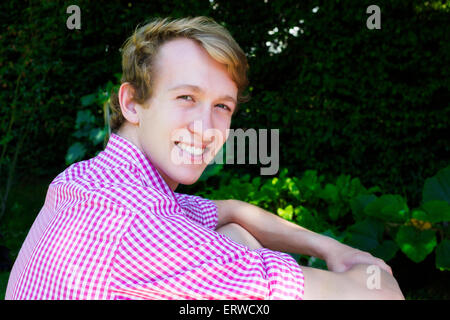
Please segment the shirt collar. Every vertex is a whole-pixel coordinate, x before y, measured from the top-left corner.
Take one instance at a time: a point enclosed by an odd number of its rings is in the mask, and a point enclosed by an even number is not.
[[[143,179],[144,186],[151,186],[161,191],[175,201],[175,194],[170,188],[150,161],[141,150],[130,141],[116,134],[111,133],[106,147],[104,151],[114,158],[118,162],[131,162],[138,168],[139,172]]]

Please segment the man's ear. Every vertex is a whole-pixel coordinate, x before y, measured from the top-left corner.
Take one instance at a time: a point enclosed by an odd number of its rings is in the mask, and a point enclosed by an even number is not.
[[[134,93],[135,91],[131,84],[126,82],[121,85],[119,89],[118,96],[122,114],[127,121],[133,124],[139,125],[139,119],[138,114],[136,108],[137,103],[133,99]]]

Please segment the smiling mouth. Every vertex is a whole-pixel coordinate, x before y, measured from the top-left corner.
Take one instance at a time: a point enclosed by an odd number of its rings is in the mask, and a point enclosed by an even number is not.
[[[176,141],[175,144],[176,146],[186,152],[192,156],[197,157],[201,156],[209,149],[206,147],[198,147],[188,144],[178,141]]]

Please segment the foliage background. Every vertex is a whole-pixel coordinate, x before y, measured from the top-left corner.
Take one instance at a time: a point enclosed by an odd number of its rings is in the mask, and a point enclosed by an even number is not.
[[[316,170],[329,181],[343,173],[359,178],[364,186],[378,186],[382,192],[402,195],[411,208],[420,205],[424,181],[449,165],[450,69],[449,1],[376,1],[381,10],[381,30],[367,30],[366,25],[366,9],[373,1],[294,1],[288,0],[194,1],[1,1],[0,6],[0,188],[0,242],[13,262],[30,226],[43,203],[47,186],[53,178],[67,166],[66,151],[76,142],[91,136],[74,135],[82,124],[76,122],[78,110],[85,111],[92,128],[103,128],[103,109],[96,104],[92,95],[117,83],[117,74],[121,72],[119,48],[137,25],[154,16],[211,16],[230,30],[249,58],[252,100],[241,107],[232,124],[233,128],[280,128],[280,167],[288,169],[291,176],[301,177],[306,170]],[[430,271],[419,289],[429,286],[424,297],[445,297],[444,293],[432,291],[444,280],[448,282],[448,272],[435,272],[433,257],[413,266],[399,254],[398,268],[419,271]],[[81,30],[68,30],[66,26],[66,8],[73,3],[81,7]],[[259,175],[259,165],[224,166],[223,173]],[[97,142],[85,146],[84,159],[93,156],[102,146]],[[191,192],[202,192],[202,184],[185,189]]]

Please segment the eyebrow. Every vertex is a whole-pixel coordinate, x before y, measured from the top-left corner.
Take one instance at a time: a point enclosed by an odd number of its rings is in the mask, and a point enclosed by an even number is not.
[[[174,91],[182,89],[189,89],[196,92],[201,93],[203,93],[203,91],[199,86],[187,84],[179,84],[181,85],[177,85],[169,89],[168,91]],[[236,99],[229,95],[220,96],[218,100],[227,100],[233,102],[236,106],[237,104],[237,103]]]

